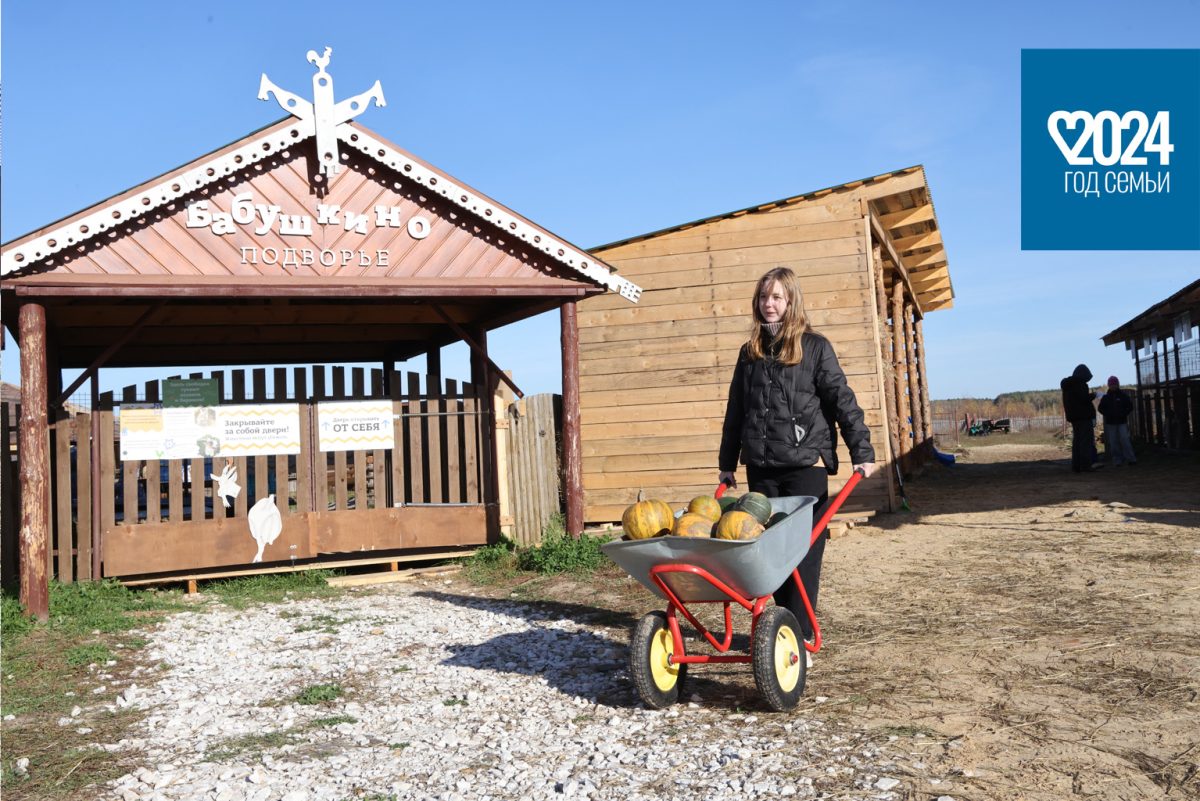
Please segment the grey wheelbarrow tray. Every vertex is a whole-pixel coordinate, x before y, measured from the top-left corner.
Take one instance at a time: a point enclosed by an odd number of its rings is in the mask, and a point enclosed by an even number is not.
[[[660,598],[670,600],[651,578],[651,569],[662,565],[685,564],[703,569],[745,598],[755,598],[771,594],[782,585],[809,550],[812,527],[812,508],[817,499],[809,495],[771,498],[772,514],[784,513],[788,516],[767,529],[755,540],[726,540],[702,537],[665,536],[639,540],[617,540],[602,545],[602,550],[619,566]],[[730,597],[710,582],[692,573],[663,574],[663,579],[680,600],[687,602],[726,601]]]

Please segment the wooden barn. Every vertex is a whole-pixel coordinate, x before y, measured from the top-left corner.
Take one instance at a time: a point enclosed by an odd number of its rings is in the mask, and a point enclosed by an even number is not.
[[[1132,355],[1137,393],[1136,419],[1130,419],[1131,427],[1144,441],[1174,448],[1200,448],[1200,312],[1200,279],[1184,287],[1102,337],[1105,346],[1123,344]]]
[[[832,341],[870,426],[882,470],[859,489],[848,506],[858,515],[897,506],[896,458],[906,471],[917,465],[933,448],[922,331],[925,314],[952,307],[953,294],[947,257],[923,167],[917,166],[692,222],[605,245],[590,251],[644,288],[637,307],[601,296],[579,303],[581,418],[586,519],[594,524],[617,520],[640,491],[679,507],[698,494],[712,493],[717,479],[717,455],[730,378],[742,343],[748,338],[752,291],[758,278],[770,268],[786,264],[798,273],[812,324]],[[849,473],[845,466],[830,484],[836,491]],[[842,444],[839,461],[850,463]]]
[[[349,559],[381,561],[495,541],[499,532],[498,450],[493,402],[498,382],[513,384],[487,354],[490,329],[557,308],[562,325],[567,486],[578,486],[577,365],[576,301],[612,290],[635,302],[640,289],[590,255],[351,120],[383,95],[379,87],[334,105],[327,53],[308,57],[316,67],[313,104],[263,81],[260,99],[274,96],[292,116],[84,210],[4,244],[0,288],[5,323],[21,348],[19,487],[19,546],[6,540],[5,568],[19,551],[21,599],[34,614],[46,615],[47,578],[149,580],[297,567]],[[99,393],[98,371],[115,367],[219,368],[107,394]],[[440,374],[440,348],[462,341],[472,349],[470,381],[445,381]],[[63,405],[82,381],[93,387],[89,414],[68,416]],[[429,374],[401,376],[395,364],[424,354]],[[568,495],[568,512],[581,522],[582,496]],[[67,367],[85,371],[74,386],[63,387]],[[327,363],[376,366],[327,372]],[[230,371],[223,367],[279,365]]]

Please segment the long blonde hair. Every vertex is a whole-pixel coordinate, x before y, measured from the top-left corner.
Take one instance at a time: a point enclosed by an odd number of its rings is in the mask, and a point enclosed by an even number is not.
[[[803,304],[803,298],[798,279],[794,272],[786,266],[778,266],[765,273],[756,284],[752,299],[752,311],[754,322],[747,345],[751,359],[762,359],[766,355],[765,340],[768,346],[772,340],[759,307],[759,295],[777,281],[787,298],[788,303],[783,316],[781,328],[776,338],[780,344],[776,357],[782,364],[795,365],[802,361],[802,336],[811,329]]]

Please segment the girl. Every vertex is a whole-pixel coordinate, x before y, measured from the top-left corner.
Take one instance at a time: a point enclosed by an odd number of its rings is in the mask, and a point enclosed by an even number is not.
[[[847,444],[855,470],[861,468],[868,478],[875,470],[874,455],[864,417],[829,341],[809,327],[796,274],[789,267],[774,267],[758,280],[752,300],[753,324],[749,340],[742,346],[731,383],[719,455],[719,481],[736,486],[734,471],[739,460],[746,465],[749,489],[771,497],[804,495],[817,497],[812,520],[818,520],[828,500],[828,475],[837,473],[835,420]],[[801,579],[811,604],[816,608],[826,532],[814,543],[798,566]],[[774,596],[776,604],[788,608],[796,617],[806,640],[814,635],[800,595],[790,574]]]

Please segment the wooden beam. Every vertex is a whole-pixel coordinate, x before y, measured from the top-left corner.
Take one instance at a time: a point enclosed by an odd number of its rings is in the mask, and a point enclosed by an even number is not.
[[[897,276],[908,290],[908,294],[912,297],[917,297],[912,288],[907,266],[897,250],[890,235],[883,227],[876,212],[872,208],[869,215],[871,228],[875,236],[875,240],[882,246],[884,252],[897,267]],[[918,303],[918,314],[921,313]]]
[[[913,208],[881,215],[881,222],[885,228],[889,230],[926,221],[931,221],[935,219],[934,211],[932,204],[923,204]]]
[[[19,466],[20,479],[21,521],[19,540],[19,599],[28,614],[44,622],[48,620],[49,601],[48,546],[50,523],[50,468],[46,362],[46,320],[44,307],[35,301],[21,304],[19,312],[21,395],[22,403],[19,426],[21,452]]]
[[[566,499],[566,513],[567,533],[576,538],[581,535],[584,524],[584,501],[582,479],[582,465],[579,417],[580,386],[579,373],[579,337],[576,304],[568,301],[560,307],[562,366],[562,444],[564,492]]]
[[[167,300],[161,300],[148,309],[114,342],[101,353],[54,402],[53,406],[60,409],[74,391],[93,375],[123,346],[135,336],[165,304]]]
[[[505,383],[514,393],[519,398],[523,398],[524,394],[506,374],[491,360],[486,351],[486,347],[479,344],[457,323],[446,314],[438,304],[429,304],[469,347],[473,353],[485,360],[491,370],[497,378]]]
[[[903,253],[920,249],[934,247],[942,246],[942,241],[940,232],[936,230],[911,236],[904,237],[894,240],[894,246],[899,252]]]

